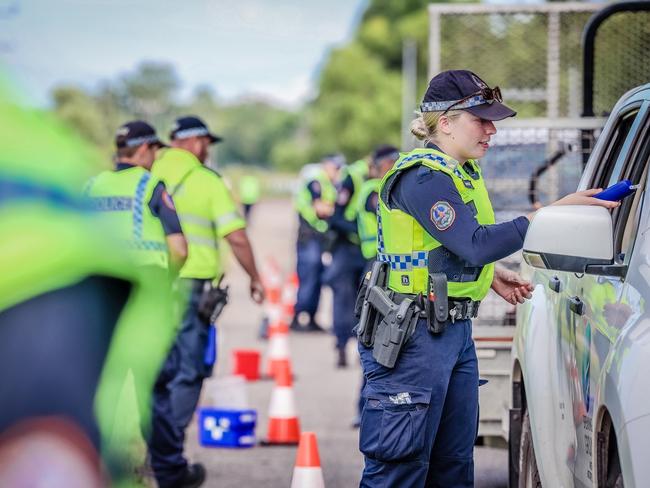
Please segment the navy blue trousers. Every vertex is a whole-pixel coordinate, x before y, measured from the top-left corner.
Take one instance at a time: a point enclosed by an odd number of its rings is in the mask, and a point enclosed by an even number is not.
[[[421,319],[393,369],[379,365],[372,356],[372,349],[358,344],[367,383],[363,392],[364,406],[361,418],[360,437],[360,449],[365,457],[365,467],[360,485],[367,488],[388,487],[413,488],[420,487],[472,487],[474,482],[473,447],[477,432],[478,408],[478,367],[470,320],[458,321],[454,324],[449,324],[443,333],[435,335],[428,332],[425,319]]]
[[[202,294],[205,280],[185,280],[185,284],[189,289],[189,301],[183,319],[182,326],[175,343],[178,349],[179,359],[179,371],[169,385],[172,409],[176,424],[184,431],[190,423],[199,400],[201,390],[204,379],[211,376],[213,366],[204,364],[204,358],[209,334],[208,325],[198,317],[198,306]]]
[[[172,486],[183,477],[188,462],[183,455],[184,441],[184,431],[178,427],[173,415],[169,387],[169,383],[179,372],[179,355],[178,346],[174,344],[167,358],[155,383],[153,395],[152,425],[151,434],[147,440],[150,455],[151,463],[157,482],[160,487]]]
[[[184,473],[187,463],[183,455],[185,431],[191,420],[198,402],[204,378],[211,376],[212,366],[204,365],[204,357],[208,336],[208,325],[198,318],[198,306],[205,280],[186,279],[181,281],[180,286],[187,288],[188,301],[181,328],[155,386],[152,421],[152,434],[149,444],[151,462],[159,487],[172,486]]]
[[[339,242],[335,247],[332,253],[332,262],[325,272],[325,283],[331,287],[333,295],[333,327],[336,338],[336,347],[340,349],[344,348],[350,338],[354,335],[352,330],[356,325],[356,319],[354,315],[354,308],[359,285],[366,262],[361,253],[359,246],[348,242]]]
[[[321,290],[323,270],[322,257],[322,244],[318,237],[299,239],[297,243],[297,272],[299,280],[299,285],[295,308],[295,313],[307,312],[312,318],[316,313],[318,308]]]

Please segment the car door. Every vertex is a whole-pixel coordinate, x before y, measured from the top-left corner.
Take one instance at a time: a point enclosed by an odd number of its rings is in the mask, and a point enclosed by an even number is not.
[[[614,248],[617,266],[603,270],[601,274],[572,275],[568,281],[566,300],[567,326],[566,334],[571,338],[573,350],[573,363],[569,371],[576,443],[573,470],[575,486],[590,487],[595,485],[594,470],[594,416],[598,407],[595,403],[600,385],[601,370],[629,311],[629,306],[621,300],[626,279],[620,272],[629,261],[641,212],[647,177],[649,102],[637,101],[621,109],[615,116],[619,118],[614,130],[605,135],[610,137],[603,158],[592,163],[598,166],[585,175],[585,186],[592,188],[605,188],[627,178],[640,187],[635,194],[625,199],[619,207],[611,212],[614,232]]]

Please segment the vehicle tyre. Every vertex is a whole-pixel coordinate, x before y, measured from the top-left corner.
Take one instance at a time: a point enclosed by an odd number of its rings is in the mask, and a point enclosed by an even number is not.
[[[532,437],[529,414],[526,409],[523,417],[520,441],[519,470],[519,479],[518,488],[541,488],[541,483],[536,461]]]
[[[618,453],[616,453],[616,456],[613,461],[612,465],[608,474],[608,478],[605,487],[608,488],[624,488],[623,478],[621,470],[620,462],[618,457]]]

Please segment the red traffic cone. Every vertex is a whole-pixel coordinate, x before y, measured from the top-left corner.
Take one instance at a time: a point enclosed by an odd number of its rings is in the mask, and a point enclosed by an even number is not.
[[[300,435],[300,429],[295,404],[292,385],[291,373],[287,364],[284,363],[280,365],[276,374],[276,382],[273,388],[269,410],[269,419],[267,439],[261,443],[264,445],[293,445],[298,444]]]
[[[316,435],[314,432],[303,432],[301,435],[292,479],[291,488],[324,488],[324,482],[318,449]]]

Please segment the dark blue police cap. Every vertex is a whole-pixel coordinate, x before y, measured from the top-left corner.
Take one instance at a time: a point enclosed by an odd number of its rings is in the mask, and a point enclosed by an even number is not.
[[[222,138],[210,132],[207,126],[199,117],[193,116],[187,116],[176,119],[176,120],[170,134],[170,139],[183,139],[191,137],[195,137],[208,136],[212,144],[222,141]]]
[[[117,148],[136,147],[145,144],[154,145],[160,147],[168,147],[158,137],[154,128],[146,122],[141,120],[137,120],[128,122],[119,127],[116,132],[115,144]]]
[[[378,164],[382,160],[386,158],[392,158],[396,160],[399,156],[399,150],[395,146],[389,145],[379,145],[374,151],[372,155],[372,164]]]
[[[502,103],[501,91],[498,87],[490,88],[484,81],[471,71],[465,70],[451,70],[440,73],[431,79],[420,108],[422,112],[433,112],[453,110],[465,110],[480,118],[494,121],[513,116],[517,113]]]

